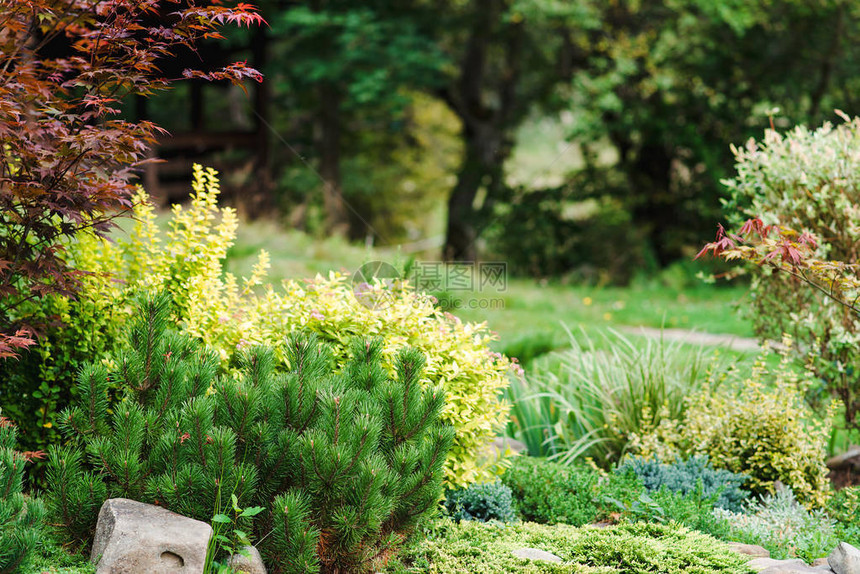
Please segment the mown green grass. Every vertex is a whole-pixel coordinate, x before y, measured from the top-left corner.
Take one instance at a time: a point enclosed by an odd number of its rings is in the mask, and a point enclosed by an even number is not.
[[[449,288],[436,294],[448,310],[465,321],[486,322],[499,336],[494,348],[527,361],[554,350],[566,347],[568,340],[567,330],[592,332],[606,328],[627,330],[635,340],[635,326],[677,328],[742,337],[753,336],[751,325],[736,312],[735,305],[745,297],[745,288],[702,284],[684,289],[665,286],[658,281],[642,282],[636,287],[602,287],[571,285],[525,278],[508,278],[504,286],[492,286],[464,291]],[[229,252],[227,266],[230,271],[240,276],[249,274],[261,249],[268,250],[272,263],[268,281],[276,285],[285,279],[299,279],[335,271],[351,273],[368,261],[385,261],[401,269],[410,257],[393,249],[374,249],[351,245],[340,239],[316,239],[299,232],[285,229],[272,222],[242,222],[236,244]],[[432,254],[426,254],[423,261],[434,261]],[[750,353],[737,353],[745,358]]]

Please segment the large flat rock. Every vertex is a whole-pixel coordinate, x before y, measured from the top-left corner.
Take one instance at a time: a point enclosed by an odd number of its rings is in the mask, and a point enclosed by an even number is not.
[[[90,560],[97,565],[96,574],[203,574],[207,545],[213,531],[208,524],[179,515],[160,507],[122,498],[106,500],[100,511]]]

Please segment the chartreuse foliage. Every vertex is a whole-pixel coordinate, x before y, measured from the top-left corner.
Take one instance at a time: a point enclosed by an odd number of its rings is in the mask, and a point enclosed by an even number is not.
[[[568,525],[547,526],[531,523],[508,525],[467,521],[456,523],[449,521],[438,521],[425,531],[422,540],[409,549],[401,560],[390,565],[385,572],[400,574],[411,572],[431,572],[442,574],[473,572],[485,574],[532,573],[622,574],[682,574],[747,573],[743,558],[729,549],[726,545],[706,535],[688,530],[676,524],[665,525],[640,523],[599,528],[591,527],[576,528]],[[527,547],[550,551],[564,560],[560,564],[519,558],[511,554],[513,550]]]
[[[791,366],[791,339],[783,340],[782,361],[772,372],[767,365],[768,350],[756,362],[749,377],[736,389],[725,387],[716,393],[707,388],[689,397],[683,418],[663,418],[661,423],[633,439],[634,447],[644,456],[656,455],[665,460],[680,456],[706,455],[715,467],[750,476],[746,487],[759,494],[774,492],[777,481],[791,487],[799,501],[808,507],[822,507],[831,493],[824,461],[830,431],[828,422],[817,419],[803,400],[804,378]]]
[[[0,574],[12,574],[19,571],[28,560],[32,551],[38,542],[43,531],[44,507],[39,499],[25,498],[22,493],[23,487],[24,466],[26,459],[24,455],[16,451],[17,430],[6,418],[0,417]]]
[[[140,288],[168,291],[174,296],[173,320],[182,324],[187,333],[212,347],[221,369],[235,365],[243,350],[259,344],[272,348],[275,369],[292,368],[286,336],[299,329],[311,332],[330,345],[337,371],[344,369],[351,354],[350,343],[354,337],[385,337],[379,352],[383,370],[393,375],[400,351],[407,346],[417,348],[427,359],[419,382],[424,389],[442,385],[446,402],[441,417],[457,431],[445,467],[445,480],[451,486],[492,479],[499,470],[497,461],[478,462],[477,453],[504,425],[509,407],[499,396],[508,383],[510,360],[488,349],[492,337],[484,324],[465,324],[435,308],[431,299],[402,284],[391,290],[380,284],[371,286],[366,298],[384,298],[386,305],[363,305],[356,298],[345,274],[335,274],[303,282],[287,281],[281,289],[261,286],[268,264],[268,255],[263,251],[251,276],[240,280],[223,270],[224,259],[235,238],[237,219],[233,210],[217,208],[218,182],[215,172],[196,167],[192,200],[188,209],[175,205],[165,235],[158,230],[153,209],[143,192],[137,197],[136,226],[115,244],[93,238],[83,239],[72,250],[84,260],[82,267],[99,274],[76,301],[62,300],[57,304],[67,308],[73,329],[85,329],[92,338],[93,361],[106,358],[107,334],[118,332],[128,320],[132,294]],[[71,372],[63,357],[73,351],[74,337],[59,334],[51,336],[50,357],[46,357],[40,369],[51,371],[59,387],[72,386],[70,381],[59,382]],[[110,289],[100,290],[102,283],[110,276]],[[83,317],[81,325],[73,326],[78,316]],[[42,405],[50,411],[53,403]]]
[[[428,512],[434,510],[442,494],[443,465],[454,431],[438,422],[445,402],[441,388],[422,389],[423,354],[412,348],[399,351],[392,374],[381,364],[383,345],[380,339],[354,339],[342,371],[335,372],[332,354],[314,338],[290,337],[284,347],[291,369],[275,375],[272,351],[258,347],[242,354],[236,371],[218,378],[219,355],[185,335],[168,331],[170,307],[166,296],[146,297],[130,326],[128,348],[116,358],[114,368],[94,364],[80,372],[77,403],[61,415],[62,427],[71,444],[51,450],[49,462],[49,501],[54,523],[60,524],[69,539],[84,542],[92,537],[98,508],[107,497],[120,496],[158,504],[182,514],[207,521],[234,508],[264,507],[264,512],[238,512],[232,525],[254,535],[273,572],[363,572],[396,549]],[[217,536],[225,520],[217,519],[214,524]],[[116,387],[114,403],[109,402],[112,385]]]

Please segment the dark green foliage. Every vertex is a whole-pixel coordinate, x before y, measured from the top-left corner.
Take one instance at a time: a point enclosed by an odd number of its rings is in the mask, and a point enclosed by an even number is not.
[[[413,349],[402,351],[396,363],[397,376],[391,380],[380,365],[382,342],[355,340],[350,350],[351,360],[340,377],[331,377],[322,366],[330,361],[313,340],[292,339],[289,346],[291,370],[282,396],[290,423],[286,425],[297,439],[290,441],[295,462],[292,477],[297,489],[278,500],[273,516],[276,526],[264,549],[273,564],[282,564],[285,572],[312,572],[313,531],[319,531],[319,567],[322,572],[360,572],[369,569],[376,560],[389,554],[428,512],[434,509],[441,495],[442,466],[453,437],[452,430],[437,423],[445,398],[439,389],[421,390],[420,379],[424,364],[423,354]]]
[[[607,282],[626,284],[632,279],[634,270],[648,270],[649,255],[642,231],[631,225],[631,212],[625,204],[609,195],[619,196],[623,181],[616,172],[587,169],[559,188],[505,190],[503,198],[495,205],[496,217],[487,231],[488,239],[496,256],[508,262],[513,273],[538,277],[559,276],[590,283]]]
[[[170,306],[166,296],[146,297],[130,333],[129,349],[118,358],[114,373],[96,366],[82,370],[78,385],[79,402],[62,414],[63,428],[72,446],[52,449],[49,464],[50,505],[53,518],[73,541],[86,542],[91,538],[99,506],[108,497],[120,496],[157,504],[205,522],[231,505],[242,508],[263,507],[267,510],[253,516],[242,513],[230,527],[254,534],[273,572],[362,572],[396,548],[437,503],[441,495],[442,469],[454,432],[438,423],[445,396],[440,389],[421,389],[420,381],[425,360],[420,352],[408,348],[399,355],[394,379],[380,366],[382,342],[357,340],[351,346],[351,360],[340,374],[334,374],[331,353],[314,339],[293,338],[287,343],[289,372],[277,374],[271,350],[253,348],[240,359],[238,373],[217,377],[218,358],[189,339],[165,330]],[[111,384],[119,390],[110,412],[108,408]],[[215,520],[216,536],[227,526]]]
[[[740,489],[748,477],[722,469],[718,470],[713,468],[705,456],[694,456],[685,461],[679,458],[671,463],[664,463],[655,458],[648,459],[637,457],[628,458],[619,466],[616,472],[624,473],[630,470],[637,475],[649,492],[659,491],[663,488],[685,495],[699,490],[701,496],[707,498],[716,495],[715,506],[736,512],[741,511],[749,493]]]
[[[513,504],[513,499],[511,489],[500,481],[489,483],[475,483],[464,489],[451,490],[447,492],[445,506],[451,518],[457,521],[464,520],[476,520],[484,522],[491,520],[497,520],[503,522],[514,522],[517,518],[517,514]]]
[[[7,419],[0,417],[0,574],[11,574],[19,571],[29,558],[42,533],[44,514],[44,508],[41,501],[31,498],[26,498],[22,495],[24,467],[27,458],[16,450],[17,430]]]
[[[664,486],[654,492],[643,491],[633,500],[620,500],[612,498],[605,500],[614,505],[620,517],[629,522],[662,523],[675,523],[723,539],[729,539],[729,525],[725,519],[714,515],[714,505],[719,493],[705,495],[700,483],[689,492],[683,493],[673,491]],[[633,476],[629,470],[626,476]]]
[[[529,457],[522,456],[515,459],[512,466],[502,477],[502,481],[511,488],[517,508],[523,520],[548,524],[563,523],[579,526],[607,518],[613,512],[618,512],[618,502],[632,505],[644,487],[632,473],[615,473],[602,477],[596,470],[583,466],[569,466]]]
[[[836,528],[840,540],[848,542],[856,547],[860,547],[860,486],[850,486],[835,492],[828,501],[825,510],[830,517],[835,520]]]

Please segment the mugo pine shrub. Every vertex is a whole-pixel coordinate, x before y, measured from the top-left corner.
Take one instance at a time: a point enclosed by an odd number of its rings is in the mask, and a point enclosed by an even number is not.
[[[408,283],[387,291],[382,283],[369,286],[368,297],[384,296],[390,304],[386,308],[362,305],[355,296],[347,274],[336,273],[306,281],[287,281],[280,290],[262,285],[268,266],[268,255],[263,251],[251,277],[238,279],[223,269],[227,253],[235,240],[238,223],[234,210],[217,207],[219,188],[215,172],[197,166],[190,207],[175,206],[165,234],[160,232],[152,206],[143,192],[136,198],[135,227],[114,244],[94,237],[83,238],[71,248],[82,260],[79,265],[95,274],[75,301],[55,299],[74,324],[76,316],[87,322],[82,327],[87,333],[120,332],[128,319],[134,294],[141,289],[170,292],[174,298],[173,322],[181,323],[188,334],[215,349],[222,370],[236,363],[243,350],[261,344],[273,349],[276,368],[281,369],[288,359],[288,335],[296,331],[312,332],[329,345],[338,371],[344,369],[352,353],[350,343],[354,337],[384,337],[380,354],[381,367],[393,375],[400,351],[409,346],[422,352],[427,360],[420,380],[422,388],[443,387],[445,395],[443,422],[456,430],[454,442],[445,464],[445,478],[447,486],[465,486],[473,482],[493,480],[501,470],[497,460],[479,461],[478,453],[504,427],[509,407],[501,397],[513,365],[507,358],[489,349],[493,337],[484,324],[464,323],[434,307],[432,298],[415,291]],[[71,371],[61,357],[73,355],[74,340],[59,333],[50,336],[51,356],[43,359],[44,369],[51,372],[59,388],[74,384],[62,379]],[[106,357],[109,344],[88,340],[96,361]],[[52,416],[44,415],[45,424],[56,423]],[[42,405],[49,413],[56,401]],[[94,315],[90,309],[108,309]]]
[[[44,508],[41,501],[32,498],[26,499],[22,493],[23,485],[24,467],[27,457],[16,450],[17,429],[5,417],[0,417],[0,574],[10,574],[18,572],[39,540],[43,528]]]
[[[268,509],[252,517],[240,517],[238,527],[254,535],[272,573],[363,572],[390,555],[441,498],[444,462],[454,431],[438,422],[445,398],[439,388],[422,389],[420,382],[425,359],[417,349],[403,349],[395,360],[394,376],[382,367],[382,341],[354,339],[344,370],[334,373],[332,354],[313,338],[293,337],[284,345],[290,367],[287,373],[275,374],[273,352],[258,347],[243,353],[237,372],[217,378],[218,356],[189,337],[166,331],[170,310],[166,297],[149,297],[132,323],[129,350],[117,357],[114,370],[96,364],[81,372],[78,403],[62,414],[61,421],[71,446],[53,448],[50,454],[48,470],[50,510],[70,538],[83,542],[91,539],[99,506],[109,496],[121,496],[161,505],[179,513],[207,521],[234,503],[243,508],[259,506]],[[115,388],[116,399],[108,411],[111,388]]]

